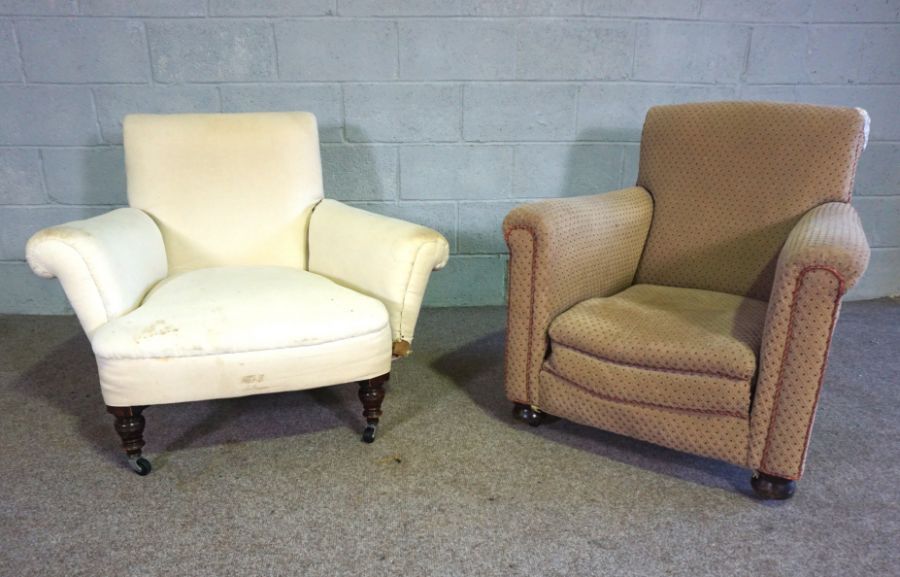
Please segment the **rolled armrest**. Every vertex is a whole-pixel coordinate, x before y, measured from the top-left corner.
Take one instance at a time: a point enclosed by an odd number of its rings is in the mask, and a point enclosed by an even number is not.
[[[640,186],[598,195],[551,200],[518,207],[509,213],[503,224],[505,238],[510,251],[506,367],[506,395],[513,401],[537,405],[536,382],[547,348],[547,331],[552,320],[563,311],[587,298],[608,296],[627,288],[632,282],[645,243],[653,212],[652,197]]]
[[[752,407],[749,463],[752,468],[784,478],[799,479],[802,474],[809,438],[823,378],[831,338],[843,295],[856,283],[866,269],[870,252],[861,223],[853,207],[844,203],[826,203],[811,210],[796,224],[780,253],[766,319],[757,385]]]
[[[153,220],[139,209],[121,208],[90,219],[76,221],[42,230],[31,237],[26,248],[27,261],[35,273],[46,278],[58,277],[71,304],[88,336],[105,323],[138,307],[149,289],[167,275],[167,259],[161,233]]]
[[[309,227],[309,270],[327,277],[343,285],[378,299],[384,303],[388,311],[395,345],[394,350],[398,357],[407,354],[413,338],[415,326],[431,270],[438,270],[446,264],[449,252],[448,243],[442,235],[428,228],[400,220],[372,213],[326,199],[318,204],[312,214]]]

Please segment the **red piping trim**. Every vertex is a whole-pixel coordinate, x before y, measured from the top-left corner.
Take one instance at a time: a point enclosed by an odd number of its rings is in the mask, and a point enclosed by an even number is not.
[[[774,472],[765,467],[773,429],[778,412],[778,406],[783,382],[785,365],[791,348],[797,299],[804,280],[807,273],[817,270],[823,270],[832,273],[838,281],[839,285],[833,304],[829,333],[826,343],[825,352],[820,370],[815,398],[809,421],[806,429],[803,452],[805,456],[813,422],[824,378],[825,367],[836,321],[839,302],[845,291],[845,279],[835,268],[824,265],[811,265],[802,269],[798,276],[798,280],[793,292],[788,327],[788,332],[777,381],[774,400],[759,470],[765,473],[795,480],[799,479],[803,472],[803,458],[796,475],[786,475],[782,473]]]
[[[660,372],[691,375],[698,376],[707,376],[718,377],[730,380],[745,382],[753,378],[736,376],[724,373],[691,370],[662,367],[658,367],[614,360],[591,352],[586,351],[570,345],[554,341],[553,345],[558,347],[570,349],[571,350],[610,364],[634,368]]]
[[[542,370],[554,376],[576,388],[594,397],[607,401],[661,410],[666,410],[691,414],[702,414],[738,418],[742,420],[747,420],[748,416],[742,413],[728,411],[709,409],[700,409],[672,406],[642,401],[638,401],[620,398],[596,392],[559,374],[545,365]]]
[[[536,277],[537,245],[537,236],[532,228],[521,226],[517,226],[506,231],[504,235],[505,240],[510,250],[510,258],[508,264],[508,275],[512,265],[512,248],[509,244],[509,238],[512,232],[519,230],[527,232],[531,236],[532,244],[532,261],[530,299],[528,339],[528,346],[525,375],[526,375],[526,394],[529,405],[533,401],[530,370],[531,368],[533,344],[534,330],[534,308]],[[509,332],[509,324],[510,316],[508,313],[507,318],[507,349],[510,345]],[[508,375],[509,360],[510,356],[507,350],[506,361],[506,367]],[[510,276],[510,287],[511,285],[511,274]]]

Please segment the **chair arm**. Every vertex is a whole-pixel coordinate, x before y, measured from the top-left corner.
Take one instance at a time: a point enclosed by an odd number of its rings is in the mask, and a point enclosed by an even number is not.
[[[431,271],[442,269],[448,260],[449,246],[445,238],[437,232],[422,226],[358,209],[333,200],[326,199],[320,202],[313,211],[309,226],[309,271],[329,278],[347,287],[381,300],[388,310],[394,342],[394,352],[398,357],[408,354],[419,312]]]
[[[48,228],[35,233],[27,243],[26,258],[33,271],[40,276],[47,278],[58,277],[68,298],[88,336],[105,323],[137,308],[146,294],[156,283],[167,275],[167,258],[161,234],[155,222],[144,212],[133,208],[121,208],[95,217]]]
[[[866,269],[870,252],[859,217],[849,204],[835,202],[821,205],[807,212],[792,230],[779,256],[764,329],[758,379],[752,407],[748,466],[768,474],[790,479],[799,479],[802,474],[809,438],[824,374],[829,346],[843,295],[856,283]]]
[[[553,319],[568,308],[588,298],[608,296],[626,288],[632,283],[648,233],[653,211],[652,197],[640,186],[598,195],[553,200],[520,206],[510,212],[503,223],[504,235],[510,251],[505,385],[508,398],[516,402],[537,405],[537,378],[547,350],[547,332]]]

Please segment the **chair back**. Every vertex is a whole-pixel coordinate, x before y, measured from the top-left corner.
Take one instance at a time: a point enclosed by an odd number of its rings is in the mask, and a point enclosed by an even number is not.
[[[170,272],[217,266],[256,265],[275,265],[305,268],[307,228],[310,213],[316,202],[323,198],[323,184],[316,119],[312,114],[304,112],[280,113],[141,115],[129,115],[124,122],[124,140],[129,204],[148,213],[160,227],[166,248]]]
[[[793,226],[809,209],[827,202],[849,202],[858,158],[865,142],[869,119],[862,109],[765,102],[711,102],[653,107],[648,112],[642,133],[638,185],[647,189],[654,199],[654,216],[635,282],[713,290],[768,300],[778,255]]]

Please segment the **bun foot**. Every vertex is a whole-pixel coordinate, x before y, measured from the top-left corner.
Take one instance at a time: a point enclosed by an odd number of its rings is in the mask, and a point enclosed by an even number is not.
[[[513,415],[516,419],[526,423],[533,427],[539,426],[543,421],[544,413],[543,413],[534,407],[524,404],[516,403],[513,409]]]
[[[786,500],[794,495],[796,488],[796,481],[762,473],[755,473],[751,479],[751,485],[755,493],[760,499],[769,500]]]

